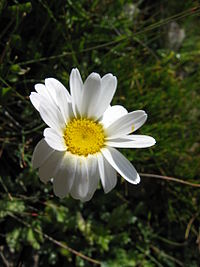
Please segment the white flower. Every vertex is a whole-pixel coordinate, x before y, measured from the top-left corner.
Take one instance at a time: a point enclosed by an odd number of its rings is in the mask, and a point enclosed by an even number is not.
[[[35,108],[39,111],[41,117],[49,127],[44,130],[44,138],[37,145],[34,151],[32,160],[33,168],[39,168],[39,177],[45,183],[53,178],[53,188],[55,195],[61,198],[65,197],[69,192],[73,198],[83,201],[87,201],[91,199],[98,186],[100,178],[105,194],[114,188],[117,182],[117,171],[124,179],[133,184],[137,184],[141,181],[137,172],[130,162],[115,148],[142,148],[149,147],[155,144],[154,138],[143,135],[135,135],[129,134],[135,131],[144,124],[147,118],[147,114],[143,111],[139,110],[128,113],[126,109],[120,105],[110,106],[111,101],[116,90],[117,84],[117,78],[111,74],[107,74],[101,78],[98,73],[91,73],[83,84],[78,68],[73,69],[70,76],[70,86],[71,96],[67,90],[60,82],[53,78],[45,79],[45,85],[36,83],[35,88],[36,92],[31,92],[30,99]]]

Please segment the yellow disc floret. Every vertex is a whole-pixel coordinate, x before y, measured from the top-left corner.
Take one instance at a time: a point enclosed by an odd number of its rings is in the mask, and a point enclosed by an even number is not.
[[[86,157],[90,154],[94,154],[100,151],[100,149],[104,146],[105,140],[105,136],[104,131],[102,125],[92,120],[84,118],[78,119],[75,118],[70,121],[67,125],[64,133],[64,137],[66,145],[69,151],[73,154]]]

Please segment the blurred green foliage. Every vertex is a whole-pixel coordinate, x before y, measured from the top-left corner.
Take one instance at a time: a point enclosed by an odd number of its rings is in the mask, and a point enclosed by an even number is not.
[[[149,116],[148,122],[137,133],[152,135],[157,141],[156,146],[150,149],[122,150],[141,173],[166,175],[180,178],[189,182],[199,183],[200,163],[200,129],[199,125],[200,111],[200,67],[199,5],[197,1],[103,0],[58,1],[39,0],[35,1],[1,0],[0,5],[0,193],[0,266],[98,266],[68,249],[69,247],[93,259],[100,261],[102,267],[145,267],[162,266],[173,267],[178,266],[199,267],[200,233],[200,209],[199,205],[200,189],[158,179],[143,177],[140,185],[134,186],[126,183],[119,177],[117,187],[106,196],[100,188],[89,203],[81,203],[69,197],[59,201],[53,194],[51,184],[43,185],[31,166],[31,157],[34,146],[42,137],[43,123],[31,104],[28,97],[35,83],[43,81],[47,77],[55,77],[68,87],[69,75],[72,67],[78,67],[84,79],[92,70],[103,74],[111,72],[118,77],[118,88],[113,103],[124,105],[128,110],[145,109]]]

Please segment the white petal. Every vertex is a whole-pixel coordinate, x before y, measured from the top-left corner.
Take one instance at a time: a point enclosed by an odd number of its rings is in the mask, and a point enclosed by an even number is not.
[[[114,106],[111,107],[111,106],[107,108],[103,115],[101,122],[104,126],[106,128],[115,121],[121,117],[127,114],[129,112],[122,106],[118,105],[114,105]]]
[[[34,86],[37,93],[43,96],[49,100],[52,101],[52,100],[49,94],[48,90],[44,84],[37,84]]]
[[[142,125],[144,124],[147,118],[147,114],[143,111],[141,110],[137,110],[139,111],[134,111],[127,114],[123,116],[114,122],[110,125],[108,127],[106,130],[107,136],[108,134],[108,139],[112,138],[120,137],[121,135],[125,135],[137,130]]]
[[[75,199],[82,199],[86,197],[88,192],[89,186],[89,181],[87,173],[86,163],[86,159],[83,157],[78,157],[77,160],[76,171],[73,185],[72,186],[70,194]]]
[[[99,93],[99,96],[96,96],[96,104],[92,106],[96,107],[97,105],[98,109],[96,109],[95,115],[97,119],[102,116],[105,111],[109,106],[115,93],[117,85],[117,78],[111,74],[107,74],[101,78],[101,89]]]
[[[48,101],[44,101],[43,98],[40,102],[39,111],[42,118],[46,124],[50,127],[54,129],[59,133],[60,131],[62,134],[64,127],[65,129],[65,122],[61,113],[57,106]]]
[[[120,152],[113,148],[109,147],[110,148],[106,148],[102,149],[103,156],[105,157],[105,158],[118,173],[125,179],[129,182],[133,184],[137,184],[140,182],[140,178],[139,175],[133,166]]]
[[[41,139],[36,146],[33,153],[32,159],[32,163],[33,169],[40,167],[51,155],[54,151],[55,150],[50,147],[49,146],[44,139]]]
[[[66,93],[67,91],[68,90],[63,91],[65,90],[61,90],[57,92],[57,100],[58,106],[61,112],[61,113],[63,116],[65,122],[66,124],[69,120],[71,115],[70,108],[70,102],[68,102],[68,98]]]
[[[36,92],[42,95],[46,95],[47,90],[44,84],[38,83],[39,84],[35,84],[34,89],[35,87]]]
[[[51,155],[44,163],[39,169],[39,176],[42,182],[47,183],[52,177],[53,179],[56,173],[59,169],[60,164],[66,152],[54,151]]]
[[[40,101],[41,99],[39,94],[34,92],[31,92],[30,97],[29,95],[30,99],[31,103],[32,103],[35,108],[35,109],[39,111]]]
[[[88,179],[88,190],[87,194],[84,198],[80,198],[80,200],[84,202],[88,201],[93,197],[94,193],[96,190],[98,186],[99,178],[99,172],[97,166],[97,157],[95,156],[88,156],[87,158],[87,162],[86,166]]]
[[[69,117],[69,102],[71,101],[71,97],[69,93],[65,87],[57,80],[53,78],[47,78],[49,79],[45,79],[45,84],[51,94],[52,98],[53,96],[55,97],[55,101],[61,112],[66,123],[68,121]]]
[[[108,193],[110,191],[116,186],[117,182],[117,174],[115,170],[104,158],[101,154],[98,157],[98,164],[101,181],[103,188],[105,193]]]
[[[48,78],[46,79],[45,80],[45,85],[52,98],[53,98],[58,106],[59,106],[60,103],[59,102],[57,98],[57,94],[62,91],[63,91],[63,94],[65,94],[67,99],[67,101],[71,102],[71,97],[68,91],[61,82],[60,82],[54,78]]]
[[[68,116],[70,119],[74,118],[75,114],[74,114],[72,106],[72,102],[68,102]]]
[[[58,171],[57,171],[53,180],[53,188],[55,195],[61,198],[65,197],[69,192],[71,189],[74,179],[76,168],[76,157],[73,156],[69,153],[65,153],[60,163]]]
[[[39,111],[39,107],[41,99],[43,99],[45,101],[51,102],[52,104],[56,104],[55,103],[49,94],[49,93],[47,89],[44,84],[37,84],[34,86],[37,93],[33,92],[31,94],[30,99],[33,104],[38,111]],[[35,100],[36,101],[38,101],[38,105],[36,102],[35,104],[37,105],[34,105]],[[34,96],[32,100],[32,95]]]
[[[83,83],[79,72],[78,69],[72,69],[70,76],[70,90],[72,98],[72,105],[73,111],[76,116],[80,115],[80,108],[82,96]]]
[[[50,128],[46,128],[43,133],[43,134],[45,138],[45,140],[51,148],[52,148],[59,151],[65,151],[67,149],[63,136],[59,135],[54,129]]]
[[[134,125],[132,129],[131,128],[132,131],[130,132],[135,132],[137,130],[146,122],[147,118],[147,114],[144,112],[145,113],[142,117],[142,114],[140,118],[139,116],[137,120],[135,117]],[[137,112],[136,110],[135,112]]]
[[[82,116],[93,117],[91,118],[96,118],[96,111],[97,111],[99,107],[97,106],[96,105],[96,100],[98,97],[100,93],[101,85],[101,77],[96,73],[91,73],[86,80],[83,87],[82,97],[81,104],[80,112]]]
[[[123,137],[112,139],[110,139],[110,140],[106,142],[106,145],[113,147],[122,148],[145,148],[153,146],[156,142],[154,138],[149,136],[141,135],[128,135]]]

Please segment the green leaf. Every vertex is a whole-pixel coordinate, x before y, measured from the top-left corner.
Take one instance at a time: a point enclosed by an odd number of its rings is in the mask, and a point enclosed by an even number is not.
[[[35,234],[31,228],[29,228],[27,234],[27,240],[33,247],[33,248],[37,250],[40,249],[40,245],[37,240],[35,236]]]

